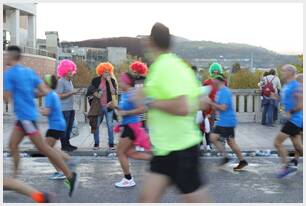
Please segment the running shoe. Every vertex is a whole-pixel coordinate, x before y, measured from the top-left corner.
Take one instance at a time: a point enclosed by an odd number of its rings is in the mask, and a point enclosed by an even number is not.
[[[136,184],[133,178],[129,180],[125,178],[121,178],[123,179],[119,182],[115,183],[115,186],[119,188],[127,188],[135,186]]]
[[[233,168],[234,171],[238,171],[241,170],[248,165],[248,162],[246,160],[242,160],[242,162],[241,160],[237,166]]]
[[[296,167],[288,166],[284,166],[277,175],[278,178],[280,179],[285,177],[291,174],[295,174],[293,173],[297,172],[297,168]]]
[[[52,175],[50,175],[48,179],[51,180],[61,180],[66,179],[66,176],[61,172],[57,172],[53,173]]]
[[[94,144],[93,150],[98,150],[99,148],[99,144]]]
[[[207,151],[212,151],[212,149],[211,145],[207,145],[206,148]]]
[[[55,195],[53,193],[39,192],[37,193],[32,194],[32,198],[35,202],[40,203],[49,203],[53,202]]]
[[[66,183],[64,184],[68,187],[69,191],[69,197],[73,196],[73,195],[77,189],[79,182],[79,174],[78,174],[75,172],[73,172],[73,176],[72,179],[69,179],[67,178],[64,183]]]

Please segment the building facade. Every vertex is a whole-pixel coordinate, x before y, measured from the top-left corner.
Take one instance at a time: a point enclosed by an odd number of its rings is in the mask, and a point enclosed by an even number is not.
[[[15,3],[7,3],[3,5],[3,31],[4,49],[8,45],[16,45],[24,47],[36,48],[36,4],[34,3],[21,4]]]

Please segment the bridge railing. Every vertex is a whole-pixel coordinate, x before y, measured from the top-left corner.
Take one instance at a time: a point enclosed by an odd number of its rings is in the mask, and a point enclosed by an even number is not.
[[[233,90],[232,89],[233,97],[232,96],[234,107],[236,111],[237,117],[239,122],[244,122],[248,123],[253,122],[260,122],[261,118],[261,107],[260,90],[252,89],[237,89]],[[86,122],[85,114],[89,111],[89,105],[86,96],[85,97],[86,89],[84,88],[75,95],[74,102],[74,108],[76,111],[76,117],[79,122]],[[3,107],[4,116],[13,116],[13,109],[11,104],[4,104]],[[43,105],[43,99],[36,99],[38,107]]]

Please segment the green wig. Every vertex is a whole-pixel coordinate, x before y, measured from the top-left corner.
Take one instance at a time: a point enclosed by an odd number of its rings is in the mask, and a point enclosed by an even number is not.
[[[212,63],[209,68],[209,74],[212,78],[213,77],[216,75],[218,75],[223,74],[223,70],[221,65],[218,63]]]

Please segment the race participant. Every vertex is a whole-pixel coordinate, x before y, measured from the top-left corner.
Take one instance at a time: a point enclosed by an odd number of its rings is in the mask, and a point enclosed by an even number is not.
[[[225,138],[227,143],[239,159],[239,163],[236,167],[232,168],[236,171],[240,170],[249,165],[242,155],[241,151],[235,140],[235,136],[234,131],[237,124],[236,116],[232,101],[232,94],[229,88],[225,86],[225,79],[223,75],[218,75],[214,77],[213,84],[218,90],[216,94],[216,98],[215,102],[211,101],[210,103],[212,107],[217,113],[217,120],[214,127],[212,132],[210,135],[210,140],[222,154],[224,158],[219,166],[223,166],[228,163],[230,159],[227,155],[226,149],[223,144],[219,141],[220,137]]]
[[[48,90],[43,82],[33,70],[22,65],[19,62],[21,58],[21,49],[16,46],[9,46],[4,56],[5,62],[9,67],[4,73],[4,101],[7,103],[12,101],[16,118],[16,123],[11,135],[9,145],[14,163],[14,177],[17,177],[19,166],[19,144],[21,143],[25,136],[29,136],[30,139],[40,152],[49,158],[50,162],[61,170],[66,175],[69,188],[69,196],[72,196],[76,189],[78,184],[78,174],[70,170],[58,153],[44,141],[36,124],[38,117],[38,111],[35,104],[35,94],[36,90],[43,94],[47,94]]]
[[[302,85],[295,79],[296,71],[296,67],[292,65],[288,64],[282,67],[282,76],[286,82],[281,92],[281,104],[283,105],[285,113],[287,117],[287,121],[286,122],[279,133],[275,138],[274,145],[277,150],[283,164],[282,168],[278,174],[278,178],[283,178],[289,174],[298,171],[295,165],[290,164],[287,157],[288,153],[286,149],[283,145],[283,142],[289,137],[297,153],[303,156],[303,148],[301,140],[301,135],[303,120],[303,106],[300,89]]]
[[[145,130],[142,126],[142,123],[139,117],[139,114],[143,113],[145,110],[143,106],[137,107],[135,105],[131,100],[131,96],[133,92],[133,88],[135,84],[135,78],[132,74],[128,73],[124,73],[120,75],[119,83],[119,87],[122,92],[121,96],[117,110],[118,115],[122,117],[122,120],[116,131],[119,132],[118,129],[122,129],[119,142],[117,149],[118,158],[122,168],[124,174],[124,178],[120,182],[116,182],[114,186],[122,188],[132,187],[136,185],[134,179],[131,175],[129,168],[129,163],[128,158],[131,158],[141,160],[151,160],[151,154],[144,152],[139,152],[135,151],[135,146],[141,146],[147,150],[151,150],[151,147],[148,136]]]
[[[181,59],[170,52],[171,40],[171,36],[168,28],[160,23],[156,23],[152,28],[147,47],[146,55],[149,56],[152,63],[143,89],[138,89],[134,97],[136,103],[145,105],[148,109],[148,125],[150,138],[153,150],[153,157],[150,163],[150,172],[145,176],[144,185],[141,191],[140,202],[158,202],[164,194],[166,189],[171,185],[175,185],[183,196],[185,202],[209,202],[208,193],[205,186],[207,183],[206,179],[201,178],[203,171],[200,170],[200,155],[199,144],[201,140],[200,132],[194,120],[199,106],[200,86],[189,66]]]

